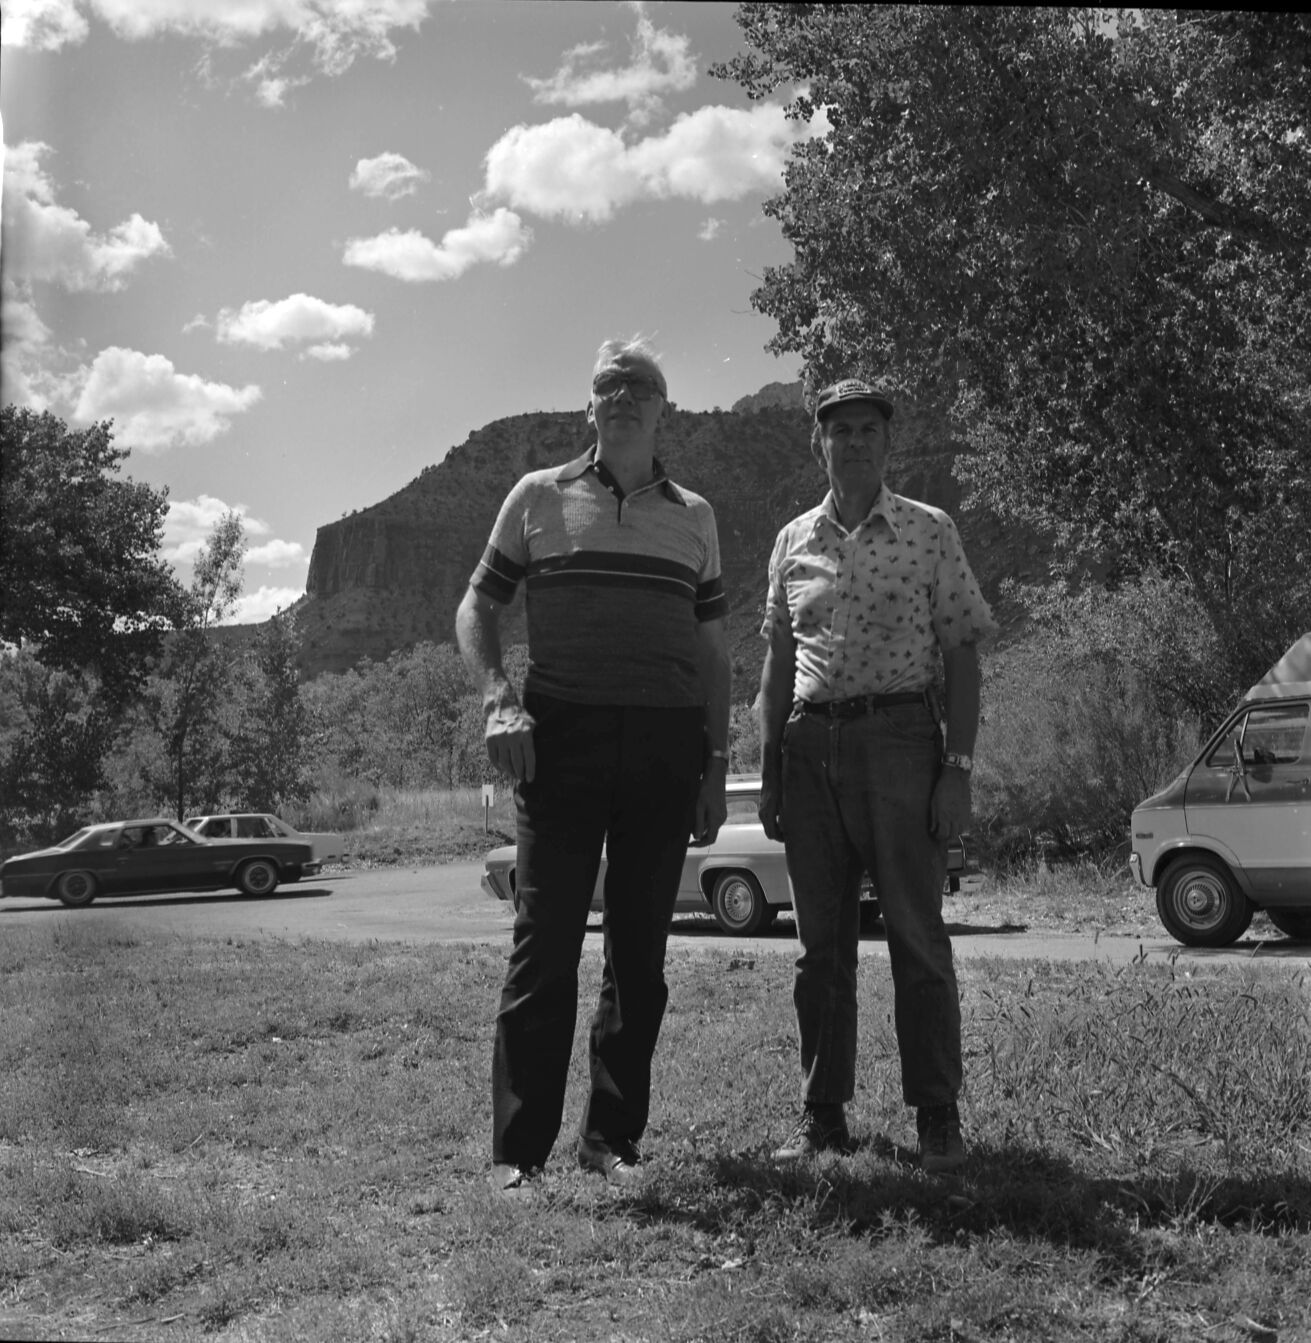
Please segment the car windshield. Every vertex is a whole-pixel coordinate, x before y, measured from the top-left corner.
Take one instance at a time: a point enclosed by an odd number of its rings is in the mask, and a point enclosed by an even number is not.
[[[93,833],[91,828],[85,827],[72,834],[59,842],[52,847],[62,849],[73,849],[79,847]]]

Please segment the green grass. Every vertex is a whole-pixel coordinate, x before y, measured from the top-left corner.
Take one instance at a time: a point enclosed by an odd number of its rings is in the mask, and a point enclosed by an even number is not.
[[[914,1123],[900,1099],[886,967],[862,961],[860,1086],[850,1115],[859,1152],[781,1170],[767,1155],[791,1122],[798,1087],[788,955],[745,957],[731,947],[670,956],[671,1005],[660,1044],[646,1184],[623,1195],[573,1168],[568,1132],[582,1104],[586,1020],[599,966],[590,938],[565,1131],[532,1207],[508,1205],[487,1190],[489,1050],[505,949],[96,937],[67,922],[0,943],[0,1335],[6,1338],[308,1340],[946,1340],[1299,1339],[1311,1328],[1311,1034],[1305,977],[1278,968],[1187,972],[1180,967],[967,961],[960,966],[968,1085],[962,1102],[971,1159],[958,1177],[927,1178],[906,1160]]]

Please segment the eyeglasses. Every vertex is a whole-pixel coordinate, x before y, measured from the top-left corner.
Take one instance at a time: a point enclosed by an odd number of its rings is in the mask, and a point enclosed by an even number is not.
[[[636,401],[644,402],[664,394],[658,383],[644,375],[619,372],[603,372],[594,378],[592,388],[594,395],[606,400],[616,398],[625,388]]]

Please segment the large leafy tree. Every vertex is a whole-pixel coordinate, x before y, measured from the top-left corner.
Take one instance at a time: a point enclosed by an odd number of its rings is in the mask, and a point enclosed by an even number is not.
[[[793,262],[768,271],[752,303],[779,323],[773,349],[803,354],[811,381],[858,369],[953,412],[969,450],[959,465],[978,501],[1005,515],[1054,529],[1070,561],[1095,562],[1111,582],[1157,573],[1191,591],[1213,625],[1239,682],[1260,673],[1311,620],[1311,266],[1311,21],[1299,14],[1007,7],[745,4],[738,14],[749,50],[716,73],[737,78],[754,97],[789,89],[792,116],[827,120],[829,132],[802,145],[787,171],[785,192],[767,205],[795,250]]]
[[[72,673],[91,671],[98,677],[103,700],[116,707],[133,693],[175,612],[180,592],[169,566],[159,555],[167,495],[117,475],[128,452],[114,447],[110,421],[74,432],[52,414],[7,404],[0,411],[0,640],[17,646],[34,645],[43,665]]]

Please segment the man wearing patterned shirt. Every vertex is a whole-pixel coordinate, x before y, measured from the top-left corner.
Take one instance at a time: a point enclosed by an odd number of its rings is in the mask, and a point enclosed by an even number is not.
[[[885,394],[857,378],[826,387],[817,398],[811,449],[831,484],[823,503],[783,527],[771,555],[764,635],[769,642],[761,683],[762,784],[760,818],[768,836],[785,841],[800,948],[793,987],[803,1076],[803,1112],[795,1130],[775,1154],[780,1160],[851,1147],[845,1111],[855,1087],[860,880],[868,870],[877,888],[889,946],[904,1100],[917,1109],[918,1154],[925,1171],[950,1171],[965,1161],[957,1102],[962,1080],[959,1002],[950,941],[941,915],[947,840],[967,826],[970,810],[970,774],[979,707],[978,641],[996,628],[963,553],[956,527],[943,511],[895,494],[883,482],[894,406]],[[938,661],[945,681],[945,747],[936,712]]]
[[[725,818],[730,676],[715,516],[704,499],[670,481],[654,454],[656,432],[670,412],[665,378],[650,347],[635,340],[604,343],[594,368],[587,417],[598,438],[589,452],[565,466],[529,473],[508,494],[456,618],[458,644],[483,700],[489,758],[514,779],[517,811],[516,915],[512,948],[497,1017],[493,1061],[492,1186],[507,1193],[527,1192],[559,1135],[577,1010],[579,961],[603,845],[607,856],[603,924],[604,965],[589,1047],[591,1086],[577,1141],[578,1163],[618,1185],[638,1177],[638,1143],[648,1119],[652,1059],[668,996],[663,970],[668,931],[688,843],[709,844]],[[523,581],[526,587],[529,664],[522,705],[505,675],[498,618]]]

